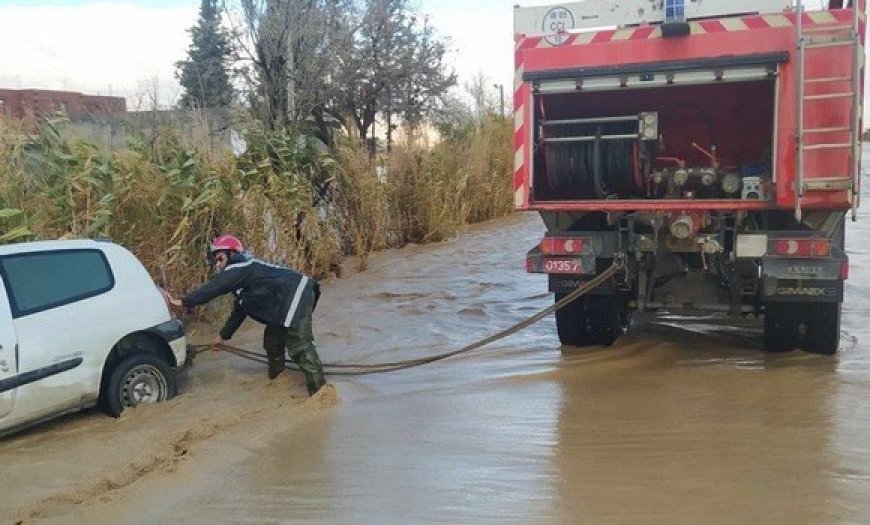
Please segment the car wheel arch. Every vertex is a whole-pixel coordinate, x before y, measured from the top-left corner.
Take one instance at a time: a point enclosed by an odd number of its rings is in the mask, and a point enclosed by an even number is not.
[[[100,396],[102,396],[108,380],[115,366],[128,356],[138,352],[156,354],[166,361],[170,367],[177,367],[176,359],[168,343],[159,336],[147,331],[137,331],[126,335],[113,346],[104,363],[101,374]]]

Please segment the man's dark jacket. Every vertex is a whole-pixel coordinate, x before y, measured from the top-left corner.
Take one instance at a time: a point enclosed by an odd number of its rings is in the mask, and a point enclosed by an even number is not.
[[[235,297],[235,303],[231,314],[220,332],[220,336],[225,340],[229,340],[248,316],[265,325],[289,327],[297,330],[303,314],[313,310],[319,297],[319,284],[314,280],[298,272],[233,253],[227,266],[208,281],[181,299],[185,307],[192,307],[204,304],[221,295],[232,292]]]

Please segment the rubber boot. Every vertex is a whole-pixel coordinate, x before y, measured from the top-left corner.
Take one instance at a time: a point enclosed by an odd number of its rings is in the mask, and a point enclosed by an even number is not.
[[[273,380],[286,370],[285,362],[283,356],[276,356],[278,357],[269,356],[268,361],[268,375],[270,380]]]
[[[316,393],[325,383],[323,368],[315,347],[312,326],[312,311],[310,307],[301,318],[298,330],[288,329],[286,346],[289,356],[299,367],[304,374],[309,395]]]
[[[310,396],[315,393],[326,383],[322,366],[313,344],[307,343],[296,347],[290,354],[292,361],[298,365],[305,378],[307,388]]]
[[[314,395],[325,383],[325,377],[319,357],[313,344],[302,353],[299,361],[300,367],[304,371],[309,395]]]
[[[286,368],[285,361],[285,346],[287,334],[287,330],[282,327],[267,326],[264,332],[264,349],[266,350],[268,366],[268,374],[270,381],[279,376]]]

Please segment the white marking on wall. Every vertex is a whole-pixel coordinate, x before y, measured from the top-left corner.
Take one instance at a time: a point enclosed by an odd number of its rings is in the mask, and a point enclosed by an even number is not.
[[[594,32],[584,32],[576,35],[573,45],[585,45],[591,43],[594,38],[598,33]]]
[[[788,27],[792,26],[792,22],[786,17],[782,15],[768,15],[763,17],[764,21],[771,27],[776,28]]]
[[[836,17],[831,13],[827,11],[815,11],[807,13],[811,20],[817,24],[830,24],[837,23]]]
[[[702,35],[707,33],[707,31],[698,23],[691,23],[690,26],[690,34],[693,35]]]
[[[635,30],[634,28],[630,29],[621,29],[616,31],[613,36],[611,40],[614,41],[623,41],[627,40],[634,34]]]
[[[739,18],[725,18],[720,20],[720,22],[727,31],[738,31],[747,30],[748,26]]]
[[[514,174],[518,171],[523,168],[524,162],[524,149],[521,145],[515,152],[515,163]]]
[[[521,185],[515,192],[515,199],[514,203],[516,208],[520,208],[523,207],[525,198],[525,185]]]
[[[522,106],[515,111],[515,131],[518,131],[523,125],[525,118],[524,117],[525,110],[525,106]]]
[[[515,75],[515,82],[514,87],[515,91],[519,89],[523,85],[524,66],[520,65],[516,70]]]

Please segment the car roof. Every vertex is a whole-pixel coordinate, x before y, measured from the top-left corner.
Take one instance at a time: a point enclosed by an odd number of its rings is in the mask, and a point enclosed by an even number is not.
[[[31,252],[60,250],[81,249],[98,249],[102,251],[108,246],[114,245],[113,243],[86,239],[75,239],[71,240],[57,240],[17,243],[0,246],[0,256]]]

